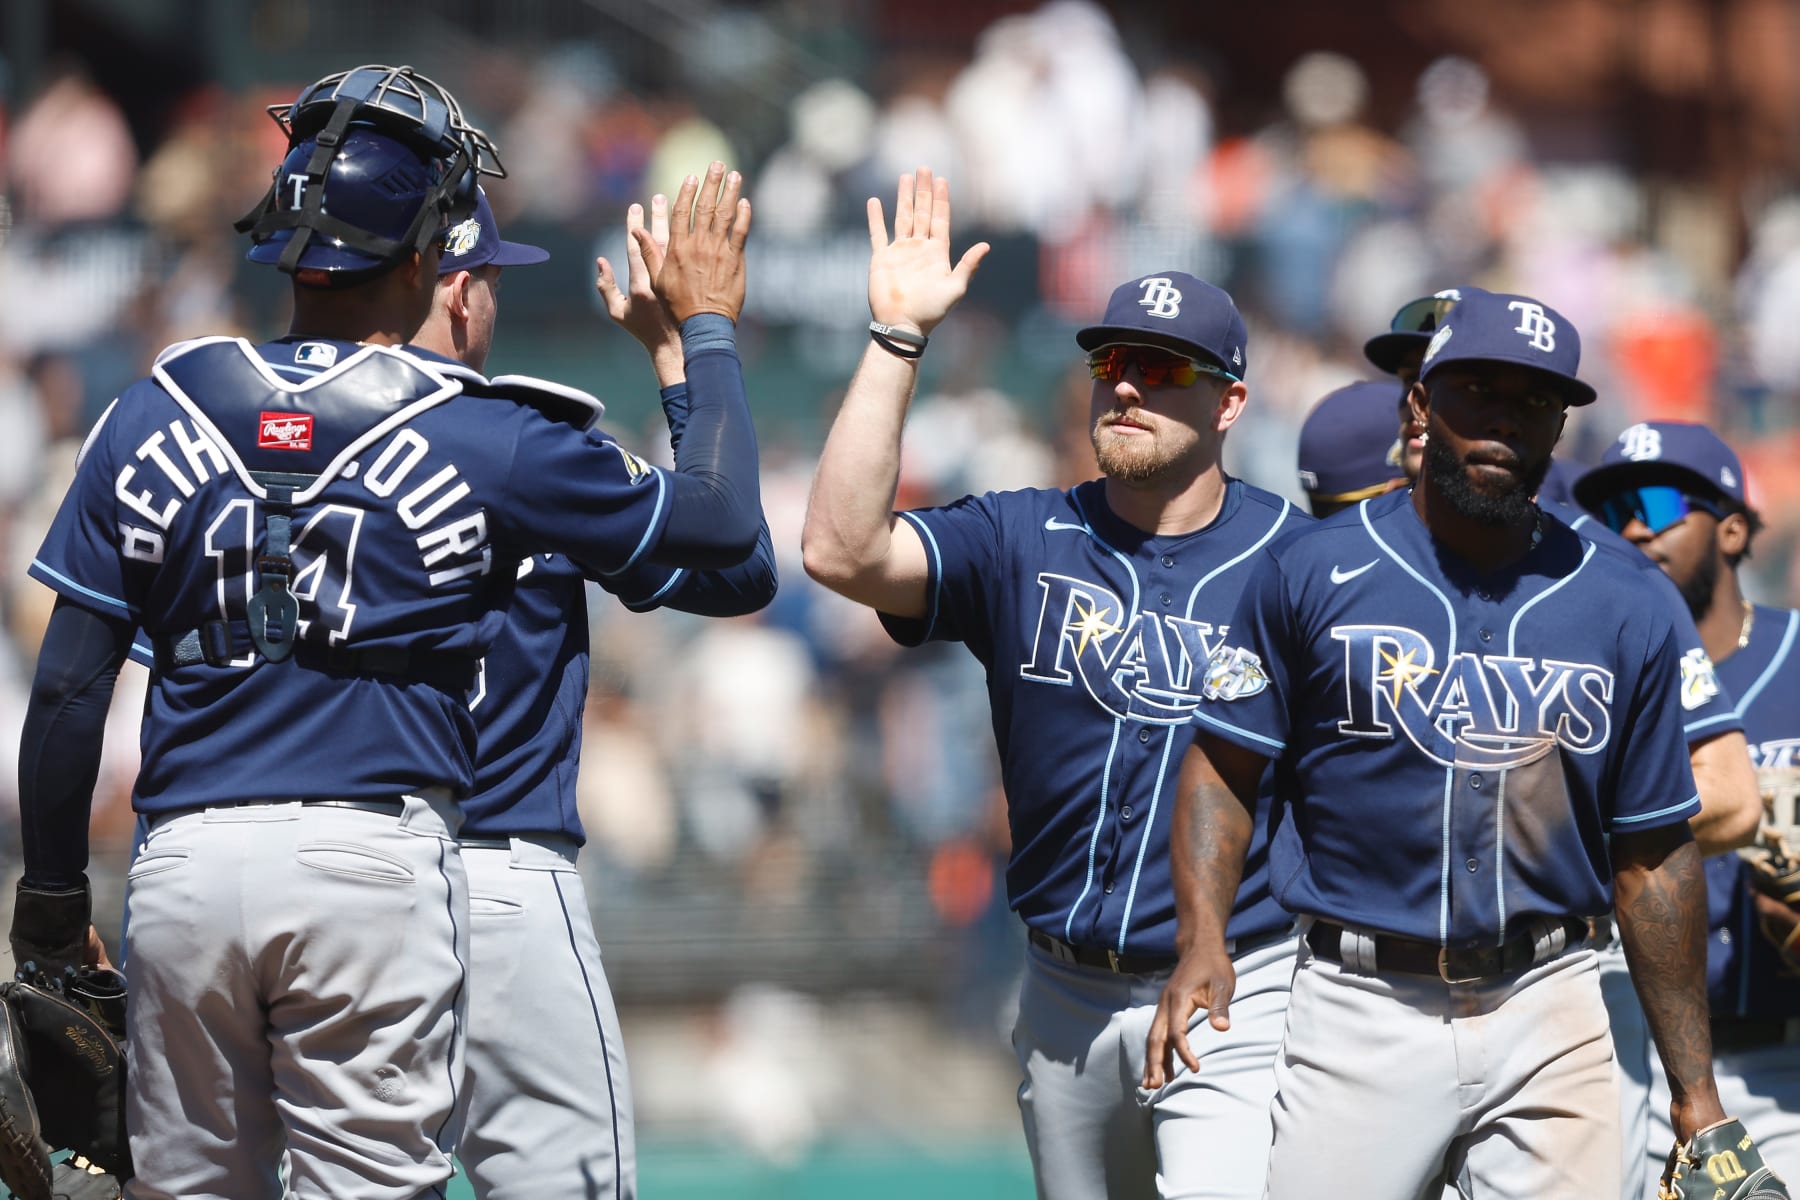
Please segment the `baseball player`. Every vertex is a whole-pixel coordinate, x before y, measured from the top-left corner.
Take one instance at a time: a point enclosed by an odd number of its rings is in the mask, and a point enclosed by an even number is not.
[[[1619,1191],[1618,1093],[1587,919],[1612,908],[1675,1093],[1675,1129],[1685,1139],[1725,1118],[1712,1080],[1703,1006],[1704,877],[1686,820],[1699,810],[1671,692],[1678,670],[1666,615],[1640,603],[1640,572],[1542,513],[1533,500],[1570,405],[1591,403],[1595,393],[1577,378],[1579,336],[1564,316],[1528,296],[1467,294],[1433,335],[1410,401],[1427,438],[1419,484],[1293,536],[1259,561],[1208,674],[1216,700],[1195,714],[1200,732],[1182,767],[1174,834],[1184,956],[1165,990],[1147,1049],[1152,1084],[1196,1010],[1229,1028],[1234,971],[1219,945],[1265,766],[1274,760],[1282,818],[1269,857],[1278,897],[1306,926],[1278,1074],[1268,1195],[1274,1200],[1327,1194],[1354,1178],[1358,1195],[1435,1197],[1449,1181],[1465,1196],[1595,1197]]]
[[[1742,727],[1729,692],[1720,683],[1687,607],[1673,586],[1652,570],[1649,583],[1674,625],[1680,672],[1675,689],[1702,808],[1689,824],[1703,854],[1715,854],[1743,844],[1753,837],[1761,807],[1754,776],[1749,767]],[[1596,923],[1593,945],[1599,954],[1601,986],[1610,1013],[1621,1100],[1622,1168],[1625,1200],[1641,1198],[1640,1169],[1646,1155],[1660,1153],[1659,1143],[1651,1139],[1646,1107],[1656,1054],[1628,970],[1623,947],[1614,936],[1610,919]],[[1402,306],[1386,332],[1365,343],[1365,357],[1411,387],[1434,331],[1461,298],[1481,290],[1467,286],[1447,289]],[[1639,568],[1654,566],[1585,511],[1553,496],[1556,478],[1570,474],[1554,457],[1536,496],[1541,509],[1567,523],[1582,536],[1620,554]],[[1403,395],[1400,437],[1411,448],[1405,456],[1409,477],[1416,480],[1425,427],[1414,424]]]
[[[563,555],[542,554],[523,560],[504,629],[484,660],[472,702],[480,747],[458,839],[470,894],[470,964],[466,1091],[468,1117],[456,1152],[479,1200],[516,1197],[621,1198],[636,1195],[634,1140],[627,1060],[576,858],[584,837],[574,792],[589,674],[589,639],[583,569]],[[500,268],[543,261],[547,252],[501,239],[484,194],[474,215],[447,236],[432,312],[411,343],[481,372],[497,318]],[[634,611],[664,606],[716,616],[740,615],[763,607],[776,592],[776,571],[765,523],[752,558],[736,569],[698,572],[647,563],[593,580]],[[633,204],[628,215],[628,279],[621,289],[607,260],[599,260],[599,287],[611,315],[649,350],[678,454],[688,401],[680,333],[649,287],[652,270],[637,242],[645,210]],[[669,243],[668,201],[660,194],[652,199],[650,232],[657,254]]]
[[[960,297],[987,247],[974,246],[951,268],[949,186],[924,169],[901,178],[891,242],[879,200],[870,199],[872,344],[827,436],[804,526],[804,565],[817,581],[877,611],[891,636],[907,646],[933,639],[963,641],[986,669],[1012,838],[1007,897],[1028,928],[1026,969],[1013,1041],[1024,1078],[1018,1097],[1039,1194],[1052,1200],[1171,1196],[1260,1196],[1274,1058],[1295,950],[1291,918],[1271,901],[1260,844],[1223,932],[1247,1004],[1230,1031],[1196,1030],[1193,1055],[1204,1067],[1139,1090],[1142,1039],[1177,948],[1167,842],[1176,756],[1204,682],[1204,665],[1247,572],[1271,543],[1307,518],[1284,501],[1223,474],[1220,444],[1247,404],[1245,325],[1227,294],[1181,271],[1159,271],[1114,290],[1101,323],[1077,334],[1092,371],[1092,438],[1103,477],[1066,491],[1032,490],[967,497],[947,506],[893,514],[902,426],[931,331]]]
[[[1631,425],[1610,447],[1599,465],[1576,482],[1577,496],[1665,571],[1684,595],[1724,683],[1738,702],[1773,827],[1793,844],[1800,773],[1792,759],[1800,740],[1800,612],[1753,604],[1743,595],[1737,572],[1763,522],[1747,501],[1745,472],[1732,449],[1707,428],[1678,421]],[[1708,988],[1716,1075],[1723,1103],[1755,1127],[1766,1161],[1787,1180],[1800,1177],[1800,994],[1776,946],[1763,936],[1751,864],[1738,854],[1724,852],[1705,859],[1709,901]],[[1672,1136],[1666,1117],[1669,1089],[1661,1071],[1654,1071],[1648,1096],[1649,1154],[1640,1163],[1639,1192],[1659,1169]]]
[[[718,568],[749,556],[761,518],[754,441],[732,339],[750,211],[720,163],[683,187],[657,292],[681,323],[690,393],[687,434],[672,472],[647,465],[606,436],[572,425],[566,388],[484,390],[458,369],[400,346],[430,311],[445,236],[475,209],[477,174],[501,174],[496,151],[444,89],[408,68],[364,67],[326,77],[274,112],[291,142],[265,202],[247,219],[253,258],[292,275],[294,314],[289,336],[261,345],[213,337],[170,346],[99,422],[30,573],[60,593],[39,657],[20,750],[24,867],[10,936],[16,957],[51,973],[80,958],[88,921],[86,826],[103,715],[135,625],[152,638],[158,665],[145,713],[136,803],[150,830],[130,873],[129,1119],[138,1198],[282,1196],[277,1164],[288,1163],[287,1196],[376,1198],[442,1194],[458,1123],[468,933],[466,880],[454,840],[475,774],[469,694],[513,592],[517,563],[533,552],[565,552],[596,571],[622,572],[643,563]]]
[[[1298,474],[1313,516],[1323,518],[1366,498],[1408,485],[1401,461],[1402,440],[1394,436],[1392,416],[1393,383],[1357,382],[1327,394],[1313,407],[1302,424],[1299,437]]]

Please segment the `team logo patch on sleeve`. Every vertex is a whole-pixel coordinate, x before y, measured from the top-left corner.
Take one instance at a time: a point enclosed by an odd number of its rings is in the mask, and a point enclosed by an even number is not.
[[[637,484],[642,482],[650,477],[652,473],[651,466],[616,443],[612,443],[625,465],[630,483]]]
[[[1703,648],[1695,647],[1684,654],[1680,661],[1680,699],[1684,710],[1694,710],[1718,695],[1720,690],[1714,665]]]
[[[1266,689],[1268,680],[1258,655],[1244,648],[1221,646],[1212,652],[1207,660],[1203,693],[1206,699],[1229,701],[1256,695]]]
[[[261,411],[257,445],[261,449],[275,449],[301,451],[311,451],[314,426],[314,414],[274,412]]]
[[[475,249],[479,241],[481,229],[476,218],[469,218],[454,226],[446,235],[444,256],[462,256]]]

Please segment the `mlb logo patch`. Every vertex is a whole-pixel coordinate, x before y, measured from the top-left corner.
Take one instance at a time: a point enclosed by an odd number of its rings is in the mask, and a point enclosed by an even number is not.
[[[314,426],[314,414],[273,412],[264,411],[260,415],[258,445],[259,449],[272,449],[302,451],[311,451]]]
[[[329,368],[335,364],[338,354],[337,347],[328,343],[320,342],[305,342],[297,346],[295,352],[295,364],[302,365]]]

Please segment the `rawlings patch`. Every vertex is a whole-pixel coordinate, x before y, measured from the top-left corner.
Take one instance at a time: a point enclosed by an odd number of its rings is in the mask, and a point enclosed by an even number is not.
[[[314,414],[271,412],[265,411],[260,414],[258,448],[303,451],[311,451],[314,425]]]

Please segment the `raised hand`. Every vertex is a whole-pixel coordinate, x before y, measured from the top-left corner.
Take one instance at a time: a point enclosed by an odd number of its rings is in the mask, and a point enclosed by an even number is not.
[[[641,225],[630,233],[644,259],[651,286],[677,323],[700,313],[716,313],[736,322],[745,297],[744,248],[751,222],[751,202],[739,196],[743,179],[736,170],[727,174],[723,163],[713,162],[703,181],[688,175],[675,200],[666,252]]]
[[[925,167],[900,177],[897,193],[893,237],[889,240],[881,201],[870,197],[867,208],[871,245],[869,300],[872,318],[882,324],[927,336],[965,294],[972,277],[990,248],[985,241],[968,248],[952,268],[950,257],[951,211],[949,181],[933,177],[930,169]]]
[[[672,370],[675,378],[680,378],[684,366],[678,325],[657,295],[652,285],[651,271],[638,240],[639,232],[645,229],[645,207],[632,204],[627,211],[627,244],[628,271],[626,285],[621,288],[611,263],[604,257],[596,258],[596,287],[604,301],[610,317],[648,349],[661,382],[671,382],[663,377]],[[670,236],[668,198],[660,193],[651,198],[648,232],[656,251],[666,254]]]

